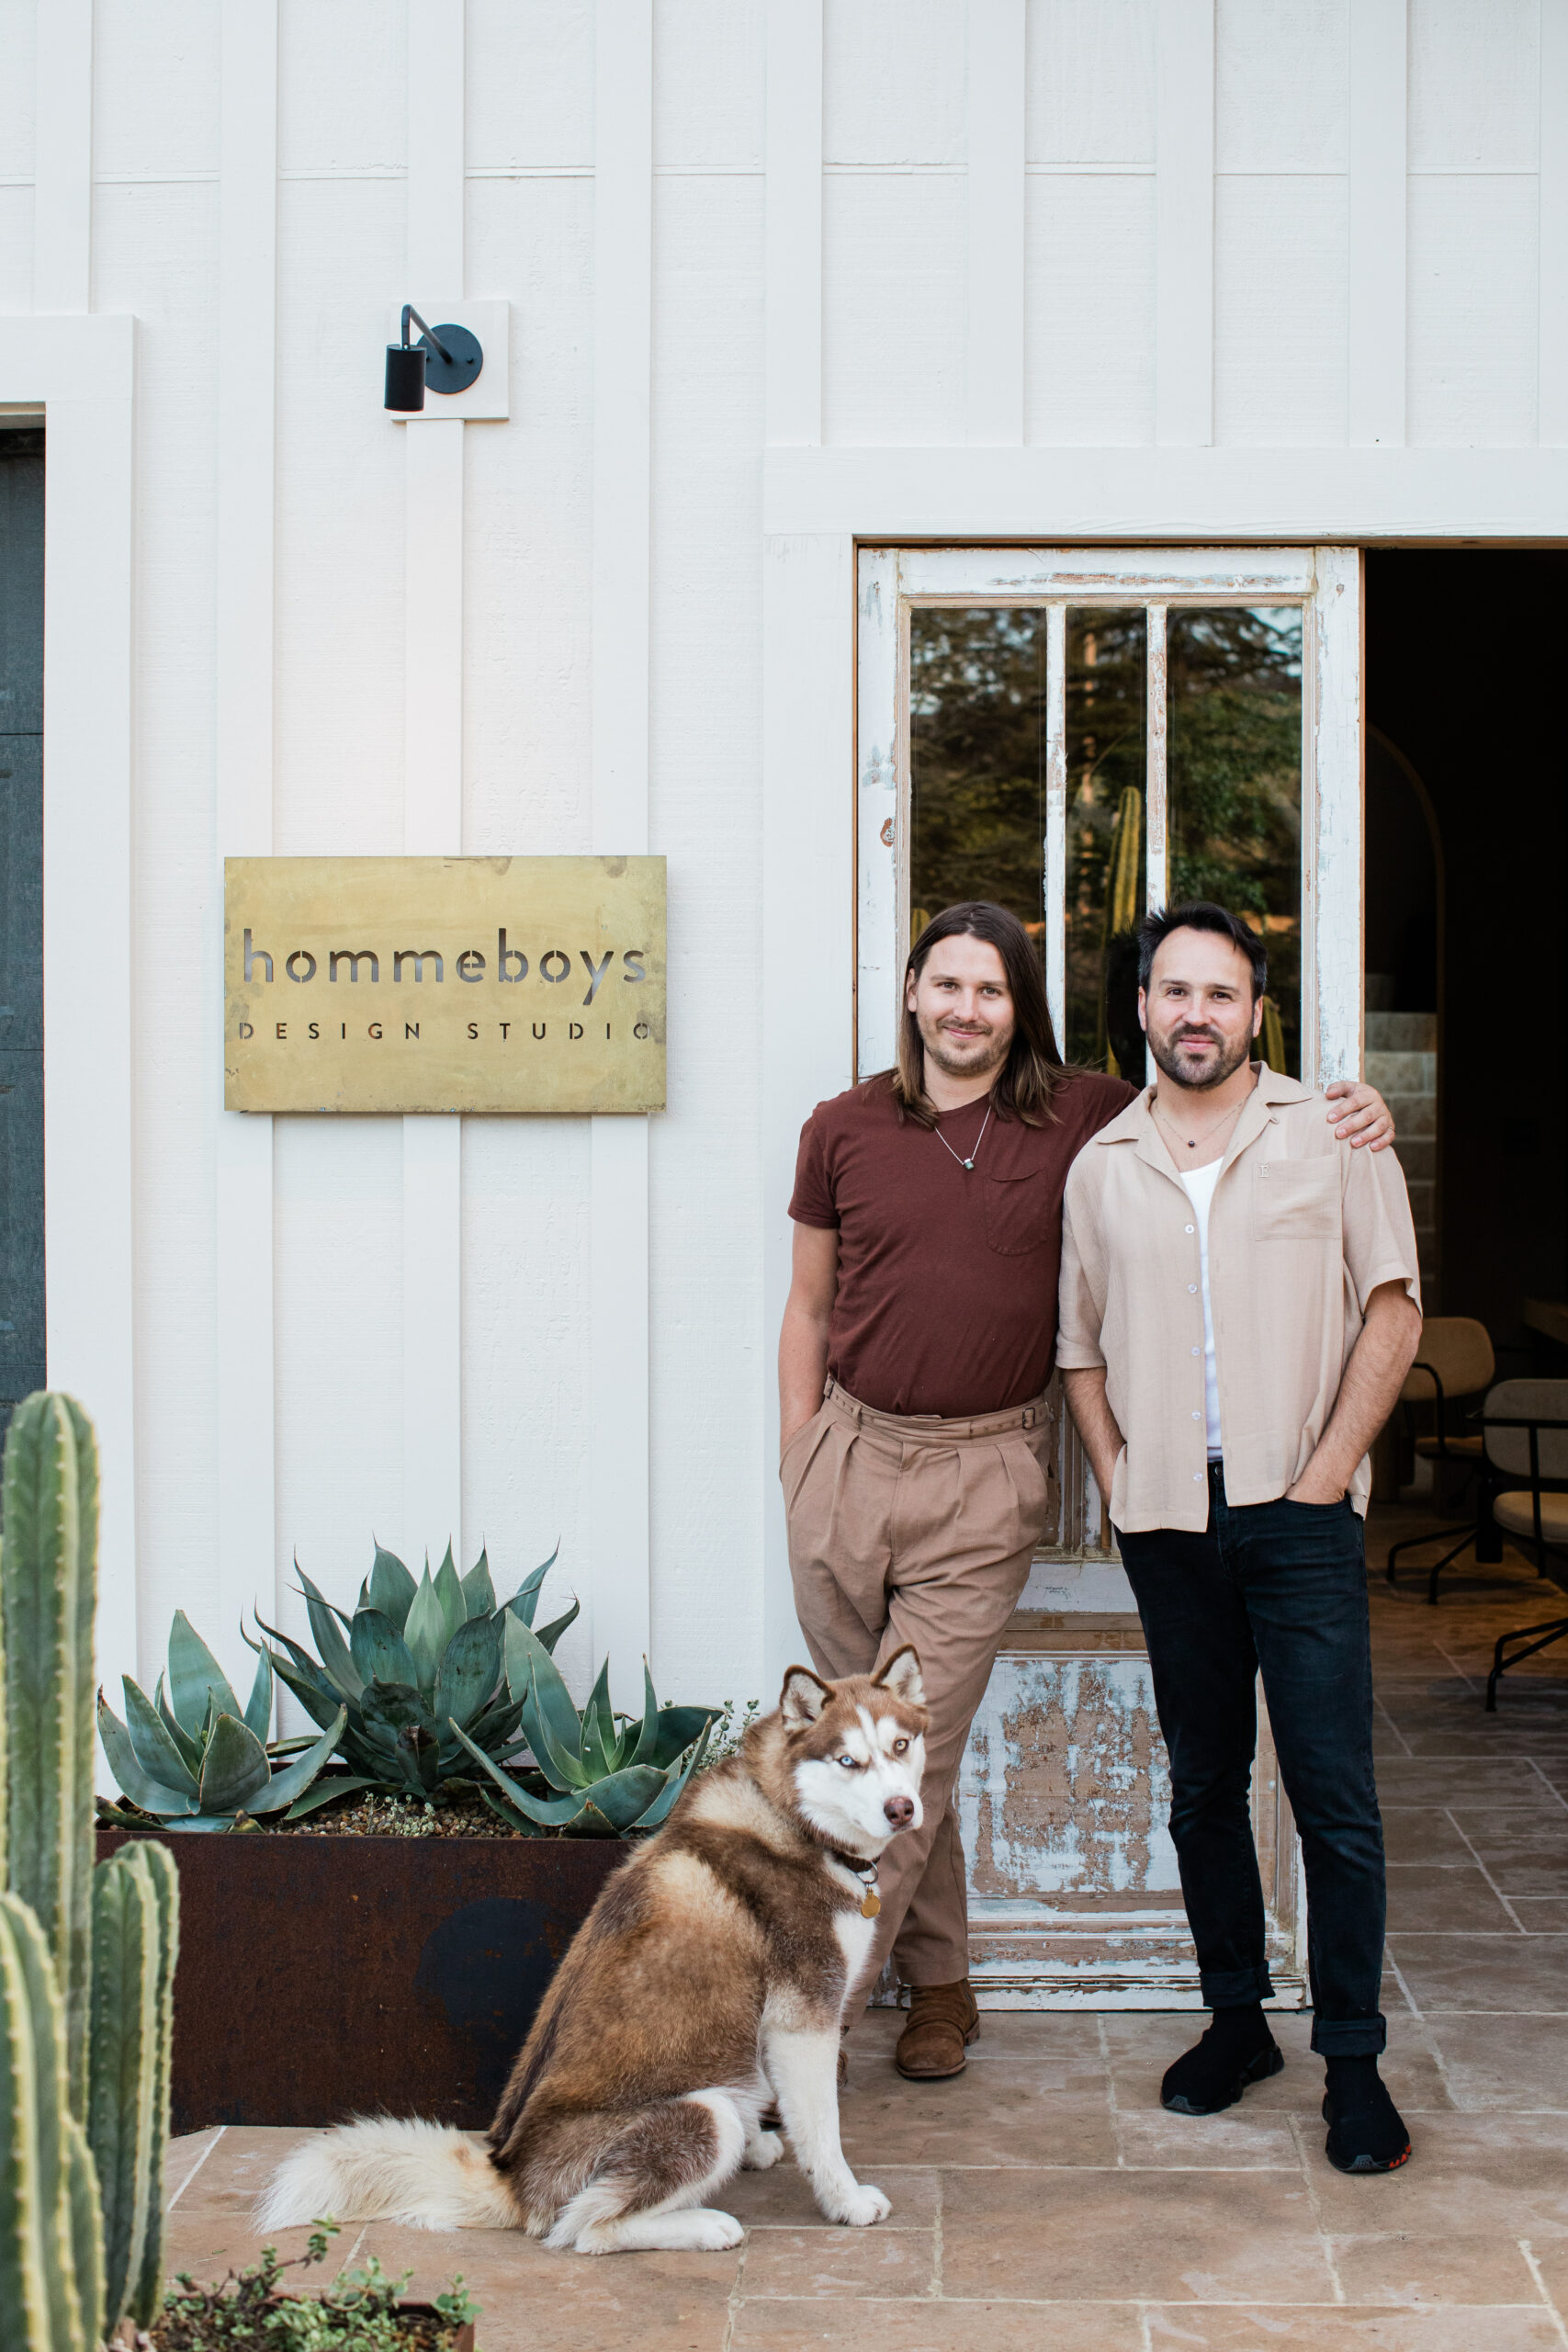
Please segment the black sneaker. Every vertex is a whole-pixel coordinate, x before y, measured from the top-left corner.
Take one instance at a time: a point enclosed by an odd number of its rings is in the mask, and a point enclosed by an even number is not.
[[[1339,2077],[1325,2094],[1322,2113],[1329,2127],[1325,2143],[1325,2154],[1336,2168],[1345,2174],[1383,2174],[1401,2167],[1411,2157],[1412,2146],[1408,2132],[1372,2060],[1359,2063],[1353,2075],[1344,2062],[1330,2062],[1333,2074]]]
[[[1282,2071],[1284,2056],[1265,2025],[1262,2042],[1238,2043],[1235,2035],[1211,2026],[1196,2045],[1182,2055],[1167,2072],[1162,2082],[1161,2104],[1168,2110],[1194,2117],[1219,2113],[1238,2102],[1247,2088]]]

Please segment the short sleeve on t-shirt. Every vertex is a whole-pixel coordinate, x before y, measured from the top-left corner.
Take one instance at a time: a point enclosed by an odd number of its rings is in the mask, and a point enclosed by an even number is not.
[[[1417,1307],[1421,1303],[1417,1250],[1406,1185],[1394,1154],[1340,1147],[1346,1157],[1342,1178],[1342,1228],[1344,1261],[1362,1314],[1373,1291],[1387,1283],[1399,1282]]]
[[[825,1143],[820,1118],[815,1112],[803,1126],[797,1159],[795,1185],[788,1212],[792,1220],[813,1227],[837,1229],[840,1224],[829,1180]]]

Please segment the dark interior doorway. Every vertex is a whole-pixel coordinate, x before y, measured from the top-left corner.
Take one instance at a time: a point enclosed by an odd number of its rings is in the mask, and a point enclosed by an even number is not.
[[[1564,883],[1568,876],[1568,741],[1559,693],[1568,627],[1568,552],[1371,550],[1366,560],[1368,1074],[1393,1079],[1406,1170],[1423,1238],[1429,1311],[1476,1317],[1499,1346],[1547,1345],[1523,1320],[1525,1300],[1568,1301],[1568,1044],[1562,1017]],[[1429,1037],[1433,1069],[1420,1067]]]
[[[0,1431],[17,1401],[46,1385],[43,1130],[42,795],[44,524],[44,435],[41,429],[0,431]]]

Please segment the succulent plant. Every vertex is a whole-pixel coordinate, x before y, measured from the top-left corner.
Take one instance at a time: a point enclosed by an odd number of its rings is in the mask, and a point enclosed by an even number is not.
[[[243,1713],[219,1664],[182,1611],[177,1611],[170,1632],[167,1679],[160,1675],[154,1704],[130,1677],[122,1678],[126,1709],[123,1724],[99,1692],[97,1727],[118,1787],[133,1806],[174,1829],[225,1831],[256,1815],[281,1811],[304,1794],[332,1755],[347,1716],[341,1708],[332,1727],[285,1769],[276,1771],[266,1741],[274,1692],[271,1662],[263,1651]]]
[[[458,1739],[494,1786],[483,1789],[490,1806],[513,1828],[534,1835],[545,1828],[579,1836],[610,1836],[658,1827],[704,1757],[709,1729],[721,1711],[711,1707],[659,1707],[645,1659],[645,1713],[637,1722],[614,1713],[609,1702],[607,1660],[581,1714],[546,1645],[515,1615],[504,1628],[505,1678],[532,1759],[532,1771],[518,1779],[454,1725]]]
[[[167,1849],[141,1840],[93,1867],[92,1656],[96,1591],[97,1470],[92,1426],[72,1399],[39,1392],[16,1408],[3,1456],[5,1540],[0,1555],[0,1673],[6,1699],[0,1730],[0,2343],[6,2352],[93,2352],[127,2314],[145,2329],[163,2295],[163,2162],[168,2133],[173,1987],[178,1944],[178,1875]]]
[[[451,1779],[471,1779],[470,1754],[504,1761],[516,1744],[524,1710],[505,1679],[506,1628],[516,1624],[547,1654],[580,1612],[577,1603],[536,1635],[531,1632],[540,1589],[556,1555],[530,1575],[508,1602],[498,1607],[485,1552],[466,1576],[457,1573],[450,1546],[434,1577],[427,1564],[419,1583],[400,1560],[378,1545],[352,1617],[330,1604],[307,1575],[299,1574],[318,1656],[263,1623],[261,1628],[282,1650],[259,1649],[318,1724],[330,1731],[349,1771],[320,1781],[293,1807],[296,1815],[340,1794],[368,1787],[430,1799]]]

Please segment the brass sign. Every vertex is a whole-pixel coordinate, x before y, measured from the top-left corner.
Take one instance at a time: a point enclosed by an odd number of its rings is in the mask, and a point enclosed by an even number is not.
[[[504,858],[372,857],[228,858],[225,865],[225,1106],[250,1112],[637,1114],[665,1107],[665,860],[661,857],[541,856]]]

